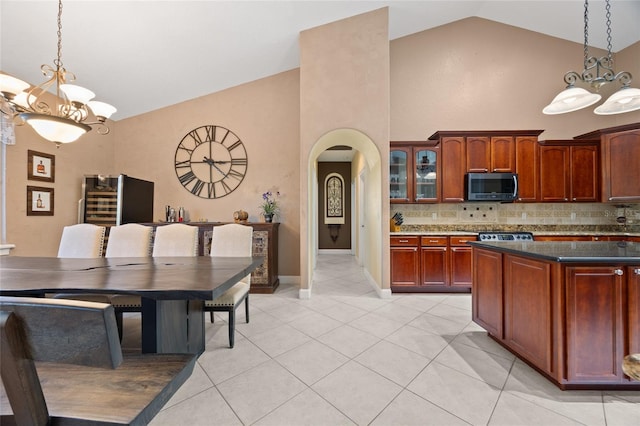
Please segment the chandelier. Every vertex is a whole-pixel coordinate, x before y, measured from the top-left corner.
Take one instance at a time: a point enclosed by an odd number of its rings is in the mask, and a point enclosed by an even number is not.
[[[601,115],[609,115],[633,111],[640,109],[640,89],[630,87],[632,77],[629,72],[623,71],[616,73],[613,68],[612,49],[610,0],[606,0],[606,21],[608,50],[607,55],[600,58],[589,56],[588,45],[588,0],[585,0],[584,9],[584,68],[582,72],[570,71],[564,75],[564,81],[569,85],[553,99],[551,103],[543,109],[543,113],[551,115],[572,112],[595,104],[602,98],[600,94],[590,92],[582,88],[575,87],[575,82],[580,81],[590,84],[593,89],[597,92],[601,86],[618,80],[622,87],[612,95],[601,105],[594,109],[594,113]]]
[[[62,0],[58,1],[57,29],[57,58],[53,61],[54,66],[42,65],[41,70],[47,80],[38,86],[33,87],[28,83],[6,74],[0,74],[0,109],[3,114],[8,116],[18,125],[27,123],[42,137],[57,144],[74,142],[81,136],[92,129],[95,124],[98,134],[106,134],[110,132],[105,122],[112,114],[116,112],[116,108],[106,103],[92,100],[95,96],[93,92],[85,88],[67,83],[75,80],[75,75],[64,68],[61,58],[62,44],[62,26],[61,22],[62,8]],[[90,111],[95,118],[90,119]]]

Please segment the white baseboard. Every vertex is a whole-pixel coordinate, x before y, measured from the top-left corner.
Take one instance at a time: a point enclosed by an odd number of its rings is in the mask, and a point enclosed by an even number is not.
[[[299,286],[301,281],[301,277],[299,276],[287,276],[279,275],[278,277],[281,284],[288,284],[297,285]]]
[[[366,269],[362,268],[363,271],[368,283],[372,286],[380,298],[383,299],[391,298],[391,290],[389,289],[381,289]]]
[[[351,249],[318,249],[318,254],[345,254],[352,255],[352,253]]]
[[[311,298],[311,289],[299,289],[299,299],[308,300]]]

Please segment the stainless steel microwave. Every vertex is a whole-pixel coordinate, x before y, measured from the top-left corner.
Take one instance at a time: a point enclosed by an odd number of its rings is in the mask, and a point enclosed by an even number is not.
[[[518,175],[514,173],[467,173],[465,181],[465,199],[468,201],[487,201],[510,202],[517,200],[518,190]]]

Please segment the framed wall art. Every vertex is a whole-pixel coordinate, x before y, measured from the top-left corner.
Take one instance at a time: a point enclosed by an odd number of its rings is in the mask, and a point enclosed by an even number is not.
[[[53,183],[55,180],[55,156],[53,155],[31,150],[28,150],[28,179]]]
[[[54,189],[45,187],[27,186],[27,216],[54,216]]]

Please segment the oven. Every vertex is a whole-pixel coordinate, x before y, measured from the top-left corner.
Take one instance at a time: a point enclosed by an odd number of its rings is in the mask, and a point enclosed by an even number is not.
[[[479,232],[478,235],[477,240],[483,242],[529,242],[534,241],[533,234],[530,232],[525,232],[519,231],[513,232],[505,231],[507,232],[497,231],[489,231],[487,232]]]

